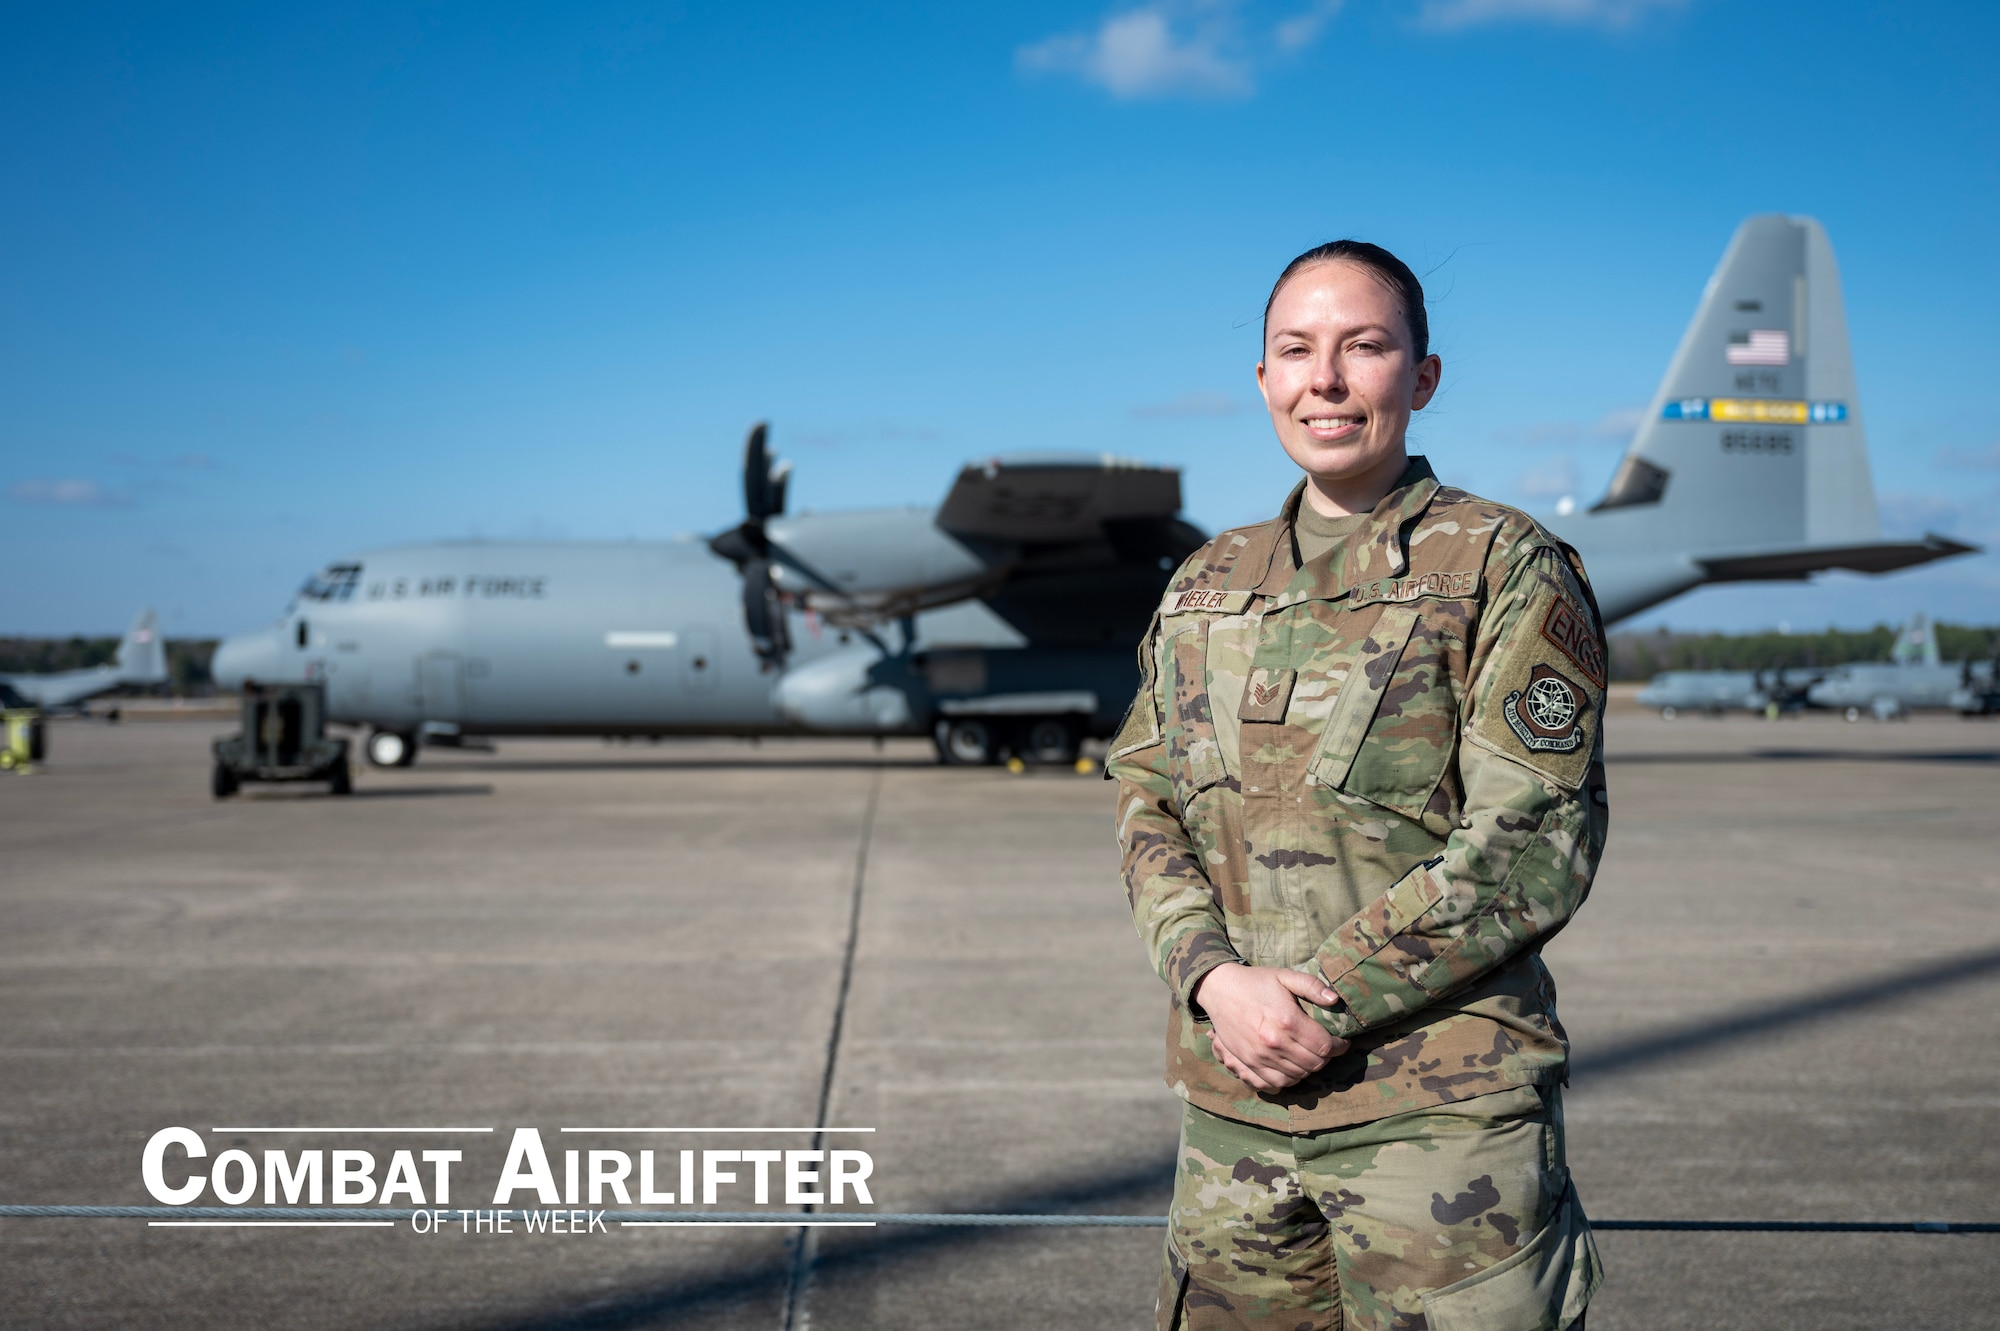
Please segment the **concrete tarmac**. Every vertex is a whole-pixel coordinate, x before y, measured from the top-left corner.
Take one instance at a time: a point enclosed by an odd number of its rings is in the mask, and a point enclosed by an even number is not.
[[[268,786],[220,804],[206,794],[207,742],[221,728],[197,721],[138,726],[56,723],[44,771],[1,781],[0,1203],[148,1204],[139,1162],[147,1137],[170,1124],[200,1129],[212,1148],[463,1149],[451,1205],[489,1205],[512,1128],[539,1127],[550,1149],[741,1148],[743,1135],[562,1136],[559,1127],[810,1127],[815,1121],[876,1130],[825,1141],[870,1151],[877,1210],[1162,1212],[1179,1109],[1159,1080],[1164,998],[1133,937],[1116,871],[1107,784],[1065,773],[938,769],[921,743],[510,741],[494,756],[431,752],[411,771],[359,770],[355,797]],[[2000,730],[1981,722],[1677,721],[1622,710],[1611,722],[1613,841],[1591,902],[1548,952],[1577,1054],[1569,1107],[1571,1159],[1587,1209],[1598,1219],[2000,1220],[2000,865],[1995,859]],[[307,1228],[153,1228],[142,1220],[0,1219],[0,1325],[65,1327],[732,1328],[1142,1327],[1150,1323],[1160,1230],[820,1230],[801,1261],[793,1229],[620,1229],[584,1236]],[[1599,1235],[1610,1278],[1591,1311],[1591,1328],[1958,1327],[2000,1324],[2000,1237],[1613,1233]],[[481,1134],[296,1136],[207,1131],[252,1126],[489,1127]],[[794,1134],[756,1137],[758,1148],[808,1145]]]

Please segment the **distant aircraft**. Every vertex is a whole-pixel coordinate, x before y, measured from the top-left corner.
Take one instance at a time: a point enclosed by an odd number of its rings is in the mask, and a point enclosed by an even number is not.
[[[1662,672],[1653,676],[1634,698],[1640,706],[1656,709],[1668,721],[1685,712],[1700,712],[1712,715],[1739,709],[1763,713],[1775,701],[1783,711],[1796,710],[1805,701],[1805,692],[1824,672],[1794,670],[1695,670]]]
[[[158,635],[156,614],[151,608],[140,611],[122,640],[111,664],[91,668],[43,674],[3,674],[0,679],[31,704],[46,711],[73,708],[87,700],[126,685],[148,685],[164,683],[168,677],[163,643]]]
[[[1694,710],[1714,714],[1736,709],[1763,712],[1773,705],[1786,712],[1808,707],[1840,710],[1850,722],[1867,713],[1885,720],[1923,709],[1950,709],[1973,715],[2000,710],[1992,661],[1941,662],[1933,622],[1920,610],[1897,632],[1889,662],[1854,663],[1831,667],[1776,667],[1757,671],[1725,670],[1668,671],[1656,675],[1634,696],[1639,705],[1658,709],[1665,720]]]
[[[1178,472],[1108,456],[1026,455],[965,467],[940,506],[785,516],[789,467],[772,463],[760,425],[746,448],[744,522],[707,541],[611,544],[468,543],[401,547],[338,561],[311,578],[277,626],[225,641],[212,663],[217,682],[325,680],[330,719],[371,726],[366,752],[376,764],[408,764],[419,745],[506,734],[932,734],[946,762],[988,762],[1008,750],[1033,760],[1067,761],[1081,737],[1108,735],[1137,683],[1133,651],[1170,570],[1205,538],[1181,518]],[[1587,512],[1561,511],[1549,524],[1583,551],[1608,622],[1708,582],[1802,578],[1830,567],[1881,573],[1973,549],[1937,536],[1910,543],[1881,540],[1832,253],[1817,222],[1769,215],[1740,226],[1605,497]]]
[[[1808,691],[1813,705],[1842,711],[1849,722],[1866,713],[1887,721],[1917,710],[1953,709],[1966,714],[1987,714],[2000,707],[1993,661],[1941,662],[1933,625],[1921,612],[1898,634],[1890,662],[1854,663],[1829,670]]]

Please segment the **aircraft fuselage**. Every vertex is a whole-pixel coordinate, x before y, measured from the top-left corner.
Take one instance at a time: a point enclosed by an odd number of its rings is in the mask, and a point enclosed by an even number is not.
[[[742,631],[739,573],[698,539],[666,542],[590,543],[454,543],[386,549],[328,568],[271,629],[230,639],[217,654],[213,674],[226,687],[248,680],[318,680],[327,689],[329,720],[403,731],[428,724],[479,734],[634,734],[787,732],[797,729],[772,702],[778,672],[762,670]],[[838,633],[816,632],[800,616],[793,660],[806,663],[840,648]]]

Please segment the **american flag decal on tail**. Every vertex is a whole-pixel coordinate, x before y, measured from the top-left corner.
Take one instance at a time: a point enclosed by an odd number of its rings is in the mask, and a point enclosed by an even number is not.
[[[1732,365],[1747,366],[1786,366],[1790,361],[1789,334],[1784,330],[1758,329],[1732,333],[1726,354],[1727,362]]]

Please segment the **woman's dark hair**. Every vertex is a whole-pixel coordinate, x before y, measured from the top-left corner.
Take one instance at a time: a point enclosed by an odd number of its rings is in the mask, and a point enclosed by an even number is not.
[[[1337,261],[1356,264],[1368,270],[1398,295],[1415,351],[1416,359],[1420,361],[1428,355],[1428,323],[1421,283],[1410,268],[1390,251],[1368,242],[1349,239],[1342,239],[1319,245],[1297,256],[1283,270],[1273,287],[1264,312],[1265,333],[1267,337],[1270,310],[1278,293],[1291,278],[1303,269],[1319,263]]]

